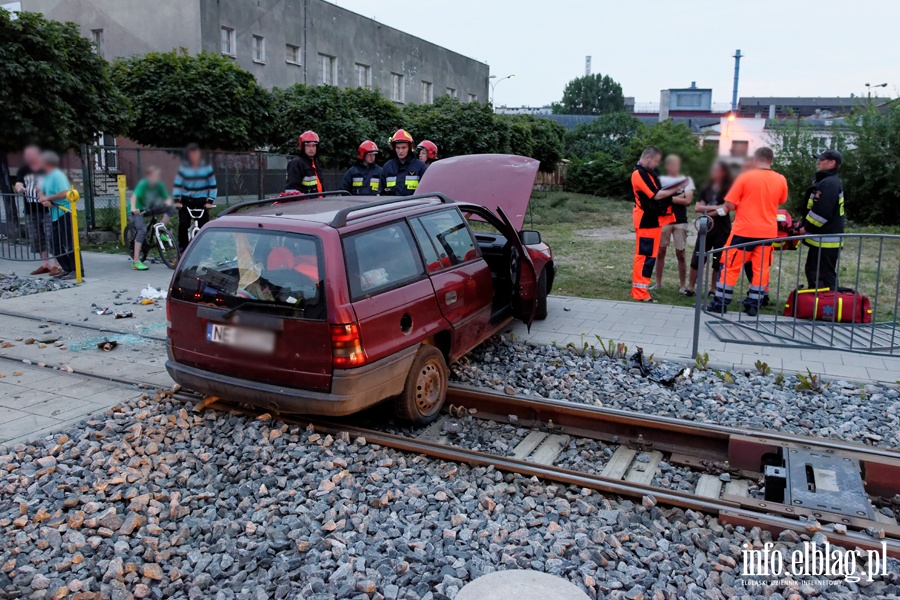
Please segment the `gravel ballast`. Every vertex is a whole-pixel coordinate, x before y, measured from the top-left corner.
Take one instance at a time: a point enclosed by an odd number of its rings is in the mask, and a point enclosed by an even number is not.
[[[71,283],[67,281],[61,281],[57,278],[47,277],[35,278],[18,276],[14,274],[6,274],[0,273],[0,299],[7,299],[14,298],[51,291],[55,291],[72,287]]]
[[[719,525],[713,517],[659,506],[648,496],[639,503],[606,499],[598,493],[388,450],[362,440],[325,436],[272,420],[211,411],[196,413],[180,400],[146,398],[118,408],[39,443],[0,447],[0,598],[280,598],[380,600],[386,598],[437,600],[452,598],[467,581],[497,569],[529,568],[560,576],[584,589],[590,597],[627,599],[710,598],[894,597],[900,590],[900,565],[892,560],[886,578],[812,586],[795,580],[751,588],[741,576],[741,550],[747,542],[759,549],[770,534]],[[821,532],[803,536],[785,532],[776,547],[788,554],[809,539],[824,541]]]
[[[880,384],[857,385],[844,381],[832,381],[820,392],[795,390],[800,381],[793,375],[773,373],[762,375],[755,370],[730,374],[731,384],[711,369],[704,371],[691,369],[690,379],[678,378],[672,387],[651,381],[630,365],[628,360],[582,355],[569,349],[511,340],[504,336],[495,336],[452,368],[452,379],[457,382],[483,387],[507,394],[522,394],[696,421],[778,431],[844,440],[889,448],[900,448],[900,390]],[[661,360],[653,369],[652,377],[662,380],[675,375],[685,366]]]

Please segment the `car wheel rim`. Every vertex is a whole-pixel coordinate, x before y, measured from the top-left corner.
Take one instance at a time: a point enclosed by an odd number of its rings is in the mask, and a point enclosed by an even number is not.
[[[416,405],[421,414],[427,414],[434,411],[440,404],[443,385],[443,373],[437,364],[433,361],[427,361],[417,375],[416,384]]]

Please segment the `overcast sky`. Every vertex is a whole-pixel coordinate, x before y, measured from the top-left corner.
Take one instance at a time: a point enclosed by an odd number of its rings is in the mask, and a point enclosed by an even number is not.
[[[516,0],[332,0],[334,3],[489,64],[497,77],[513,74],[517,77],[496,85],[495,105],[542,105],[559,99],[567,81],[584,73],[585,55],[592,55],[593,73],[608,74],[620,83],[626,96],[634,96],[637,102],[658,102],[660,89],[689,86],[692,80],[700,87],[713,87],[713,102],[731,102],[735,48],[742,49],[739,96],[834,96],[865,95],[865,83],[889,83],[888,87],[878,89],[879,95],[900,96],[900,42],[896,30],[900,14],[899,0],[858,0],[849,3],[830,0],[757,0],[749,3],[691,0],[645,0],[638,2],[591,0]]]

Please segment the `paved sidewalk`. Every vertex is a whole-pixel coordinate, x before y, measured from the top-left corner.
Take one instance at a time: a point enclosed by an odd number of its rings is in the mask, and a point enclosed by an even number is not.
[[[516,323],[513,330],[517,338],[530,340],[539,343],[575,344],[581,346],[584,342],[600,347],[596,337],[625,343],[632,349],[639,344],[648,355],[676,360],[690,360],[692,343],[694,312],[693,308],[665,305],[641,305],[637,303],[552,296],[548,303],[548,320],[534,322],[529,333],[523,323]],[[753,369],[757,359],[766,362],[774,372],[805,372],[807,368],[813,373],[830,377],[893,383],[900,380],[900,355],[891,358],[865,355],[846,351],[766,347],[720,342],[708,328],[704,317],[700,324],[699,353],[709,353],[711,366],[740,370]]]

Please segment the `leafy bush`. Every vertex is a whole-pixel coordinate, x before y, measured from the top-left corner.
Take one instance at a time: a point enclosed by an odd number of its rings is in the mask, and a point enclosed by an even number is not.
[[[647,128],[637,119],[626,113],[619,112],[602,115],[590,123],[581,124],[565,133],[565,151],[567,156],[572,157],[586,158],[600,152],[605,153],[612,157],[625,162],[632,139],[639,136],[645,135]]]
[[[900,161],[900,103],[895,101],[892,107],[882,114],[871,108],[862,114],[850,129],[857,135],[853,149],[844,153],[845,162],[841,170],[845,191],[845,205],[848,217],[853,221],[870,224],[893,226],[900,226]]]
[[[585,159],[575,159],[570,163],[567,175],[567,189],[574,192],[609,197],[628,197],[630,186],[629,180],[631,169],[621,160],[605,152],[598,152]]]
[[[693,177],[698,184],[705,179],[716,156],[716,150],[709,145],[703,146],[699,137],[695,135],[685,123],[676,123],[670,119],[655,124],[638,135],[633,137],[628,149],[627,164],[632,167],[639,159],[642,151],[648,146],[657,146],[666,155],[675,153],[682,158],[682,172]]]
[[[180,147],[194,141],[207,148],[223,150],[251,150],[265,144],[269,138],[272,107],[270,94],[258,85],[253,75],[241,69],[231,60],[218,54],[204,52],[192,57],[184,49],[165,53],[155,52],[116,61],[112,68],[113,80],[130,101],[131,117],[125,134],[142,145],[161,147]]]

